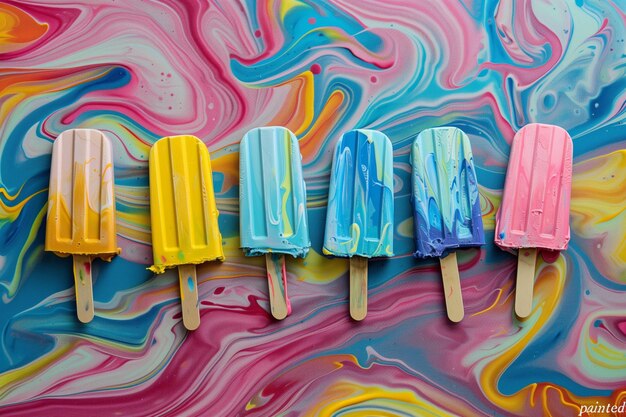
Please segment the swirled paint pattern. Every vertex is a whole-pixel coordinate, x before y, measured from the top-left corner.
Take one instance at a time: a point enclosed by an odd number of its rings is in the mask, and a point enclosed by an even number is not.
[[[442,1],[370,0],[196,1],[122,1],[7,0],[0,5],[0,410],[2,416],[168,415],[323,416],[357,415],[576,416],[582,405],[626,402],[626,245],[626,5],[617,0]],[[555,259],[538,260],[533,313],[521,322],[512,313],[516,258],[491,244],[514,131],[531,122],[559,125],[574,139],[570,246]],[[226,262],[198,266],[201,327],[193,333],[183,330],[175,271],[156,276],[145,268],[151,264],[148,150],[161,137],[181,134],[197,135],[211,151],[214,187]],[[94,270],[95,319],[86,326],[76,321],[71,264],[43,250],[52,142],[61,132],[72,128],[99,129],[110,138],[114,156],[117,233],[122,255]],[[307,258],[286,260],[293,313],[280,324],[270,318],[263,258],[245,256],[239,248],[238,145],[245,132],[260,126],[285,126],[299,138],[312,246]],[[417,133],[438,126],[456,126],[468,134],[472,147],[487,245],[458,253],[466,316],[457,326],[447,323],[436,261],[414,262],[409,153]],[[369,262],[369,316],[358,324],[348,318],[347,260],[321,255],[333,148],[343,133],[356,128],[380,130],[391,139],[394,151],[394,258]]]

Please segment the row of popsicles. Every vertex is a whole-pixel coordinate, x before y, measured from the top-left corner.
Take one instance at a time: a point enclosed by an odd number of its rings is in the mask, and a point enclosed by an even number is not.
[[[151,148],[149,160],[152,237],[154,264],[150,269],[160,274],[167,268],[178,267],[184,326],[192,331],[200,325],[196,264],[224,259],[215,201],[209,152],[203,142],[192,135],[164,137]],[[294,134],[284,127],[266,127],[249,130],[240,143],[240,228],[241,246],[247,256],[265,255],[271,312],[276,319],[284,319],[291,310],[287,290],[287,277],[284,256],[305,257],[311,245],[308,230],[305,185],[298,142]],[[495,242],[502,248],[519,250],[515,312],[524,318],[531,313],[536,249],[566,250],[569,239],[569,206],[571,183],[572,143],[567,131],[552,125],[531,124],[522,128],[514,137],[501,207],[496,216]],[[91,260],[98,257],[108,261],[119,252],[116,242],[112,152],[108,139],[99,130],[77,129],[64,132],[56,139],[53,149],[45,248],[61,256],[73,255],[78,319],[89,323],[94,314],[91,278]],[[463,318],[464,312],[455,249],[484,245],[484,238],[478,187],[469,138],[460,130],[449,126],[422,131],[414,141],[411,153],[416,258],[440,258],[448,318],[456,323]],[[362,320],[367,314],[367,258],[393,256],[394,211],[393,156],[391,142],[383,133],[372,130],[353,130],[344,134],[337,144],[333,158],[323,250],[324,254],[350,258],[350,313],[354,320]]]

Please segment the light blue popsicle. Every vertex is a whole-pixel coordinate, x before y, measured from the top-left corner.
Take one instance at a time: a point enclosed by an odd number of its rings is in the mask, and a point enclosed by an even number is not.
[[[305,257],[310,247],[306,205],[306,191],[302,171],[301,156],[297,139],[293,133],[284,127],[264,127],[252,129],[244,136],[240,144],[240,228],[241,246],[247,256],[265,255],[269,290],[271,313],[276,319],[283,320],[291,311],[291,305],[287,293],[287,275],[284,256]]]
[[[270,253],[288,254],[297,257],[305,257],[310,247],[306,205],[306,193],[301,164],[301,156],[297,139],[293,133],[284,127],[263,127],[250,130],[243,138],[240,144],[240,220],[241,246],[247,256],[255,256]]]

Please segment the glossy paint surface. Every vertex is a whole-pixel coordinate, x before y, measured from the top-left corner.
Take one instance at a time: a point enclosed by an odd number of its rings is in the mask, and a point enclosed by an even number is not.
[[[314,416],[377,415],[577,416],[580,405],[624,402],[626,359],[626,249],[626,139],[625,12],[624,1],[430,1],[380,0],[311,2],[61,1],[1,2],[0,81],[0,406],[1,416],[233,416]],[[553,263],[539,257],[532,315],[523,322],[514,318],[513,299],[517,258],[494,245],[495,213],[500,206],[513,136],[529,122],[561,125],[574,140],[569,246]],[[77,323],[71,263],[43,250],[52,146],[61,132],[73,128],[98,128],[109,137],[114,157],[117,234],[122,253],[110,263],[97,262],[93,267],[96,317],[87,326]],[[201,324],[194,333],[183,330],[177,272],[171,269],[158,276],[145,269],[152,264],[148,155],[151,146],[161,137],[187,133],[202,139],[211,154],[214,190],[226,261],[202,264],[197,269]],[[311,249],[305,259],[286,257],[292,314],[278,324],[270,315],[264,257],[246,257],[239,246],[239,143],[247,131],[260,126],[286,126],[298,137],[306,186]],[[457,251],[465,309],[463,322],[451,326],[446,318],[438,259],[415,261],[410,153],[413,140],[423,130],[440,126],[459,127],[471,141],[480,197],[486,245]],[[368,318],[355,324],[348,315],[348,259],[322,256],[333,152],[343,133],[358,128],[378,130],[390,138],[394,151],[394,258],[369,259]]]

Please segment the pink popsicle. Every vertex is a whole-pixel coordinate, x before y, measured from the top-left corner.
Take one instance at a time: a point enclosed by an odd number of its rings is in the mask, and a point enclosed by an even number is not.
[[[566,250],[570,237],[569,219],[573,150],[572,141],[568,133],[560,127],[542,124],[529,124],[524,127],[514,136],[501,207],[496,216],[495,244],[503,248],[529,248],[519,252],[517,280],[516,305],[516,313],[521,317],[529,316],[532,307],[532,289],[537,248],[553,250]]]

